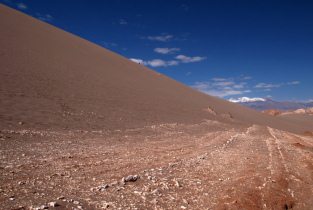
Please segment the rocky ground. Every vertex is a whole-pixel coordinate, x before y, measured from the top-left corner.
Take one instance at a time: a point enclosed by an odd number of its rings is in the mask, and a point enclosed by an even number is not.
[[[1,130],[0,137],[0,197],[1,209],[302,209],[312,209],[313,203],[313,137],[296,135],[267,127],[257,126],[234,126],[213,121],[207,121],[196,125],[167,124],[123,131],[52,131],[24,130],[22,124],[15,130]]]

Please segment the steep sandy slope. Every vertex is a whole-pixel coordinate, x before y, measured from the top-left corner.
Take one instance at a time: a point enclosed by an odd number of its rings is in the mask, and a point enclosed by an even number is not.
[[[273,127],[296,132],[302,132],[309,129],[308,126],[289,123],[279,119],[264,115],[249,109],[200,93],[165,76],[157,73],[92,43],[0,4],[0,76],[1,80],[0,87],[0,128],[16,127],[20,121],[24,128],[55,129],[94,129],[98,128],[111,129],[120,129],[132,127],[141,127],[146,125],[166,123],[193,123],[208,119],[227,120],[230,116],[234,119],[247,123],[253,123],[269,125]],[[208,111],[209,106],[215,113]]]

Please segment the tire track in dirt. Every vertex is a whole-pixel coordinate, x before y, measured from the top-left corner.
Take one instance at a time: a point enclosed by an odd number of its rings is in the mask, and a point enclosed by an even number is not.
[[[266,189],[264,197],[266,200],[271,201],[265,203],[266,207],[274,209],[279,207],[280,208],[282,207],[286,209],[291,209],[294,205],[294,192],[290,188],[290,183],[291,179],[290,174],[290,170],[287,164],[286,158],[282,151],[282,146],[280,142],[282,140],[277,137],[277,131],[267,126],[268,133],[270,137],[265,139],[268,150],[269,160],[269,164],[268,168],[270,172],[270,176],[265,180],[267,180],[264,184],[264,189]],[[273,193],[274,192],[277,194],[273,195]]]
[[[232,186],[238,186],[231,191],[232,195],[227,198],[218,200],[216,208],[235,209],[241,209],[248,206],[252,209],[289,209],[293,207],[294,203],[293,195],[294,195],[289,186],[290,177],[290,170],[287,165],[285,157],[278,139],[274,132],[267,127],[252,125],[244,132],[233,135],[231,137],[222,148],[221,154],[215,154],[223,160],[227,160],[226,164],[227,170],[223,172],[222,176],[227,177],[230,173],[235,179],[231,177],[230,182]],[[236,167],[229,165],[230,163],[236,164]],[[221,195],[226,193],[220,192]]]
[[[139,209],[222,209],[240,210],[245,209],[308,209],[312,206],[313,178],[310,174],[313,170],[313,165],[309,162],[313,157],[308,150],[292,145],[297,141],[301,142],[291,134],[263,126],[253,125],[249,127],[230,127],[216,130],[209,124],[205,126],[186,129],[186,127],[163,128],[150,131],[129,131],[110,138],[95,137],[82,141],[74,141],[75,138],[44,144],[44,149],[39,150],[40,154],[52,151],[57,148],[63,148],[62,153],[55,153],[54,160],[45,155],[46,163],[32,157],[31,165],[40,164],[41,168],[31,169],[35,175],[48,174],[38,181],[56,183],[43,185],[36,188],[55,197],[65,194],[70,198],[77,198],[94,209],[101,208],[103,202],[109,205],[114,209],[129,209],[130,205]],[[140,179],[133,183],[119,184],[121,178],[130,174],[140,175]],[[110,185],[104,191],[90,190],[104,184]],[[47,191],[48,186],[61,186],[62,192],[58,189]],[[54,169],[58,169],[58,174],[49,178]],[[15,188],[20,189],[29,185],[22,185]],[[147,132],[149,136],[142,136],[142,132]],[[17,199],[22,195],[15,191]],[[71,177],[67,177],[68,173],[62,174],[66,171],[70,172]],[[33,194],[29,194],[27,198],[32,199]],[[307,140],[303,138],[303,146]],[[36,140],[32,145],[38,145]],[[291,188],[295,193],[293,198]],[[74,142],[69,145],[69,140]],[[296,175],[299,181],[295,180]]]
[[[280,140],[278,142],[281,146],[281,151],[286,161],[287,168],[289,169],[288,180],[289,187],[288,190],[291,194],[295,201],[296,206],[294,207],[297,209],[312,209],[313,203],[311,199],[313,192],[313,148],[311,144],[313,140],[312,138],[305,136],[298,135],[291,133],[273,129],[275,136]],[[306,203],[302,202],[306,199]]]
[[[232,143],[239,137],[241,137],[248,136],[251,131],[251,130],[255,128],[255,125],[251,125],[253,126],[248,127],[245,132],[240,132],[233,135],[222,145],[222,149],[226,149],[228,145],[229,146]]]
[[[286,163],[286,160],[283,154],[282,153],[281,147],[279,141],[279,139],[275,136],[274,129],[273,129],[269,127],[267,127],[269,131],[270,134],[274,140],[275,144],[275,146],[277,149],[279,153],[280,157],[282,161],[282,163],[284,167],[286,173],[289,174],[290,172]]]
[[[269,164],[267,168],[269,171],[270,169],[270,176],[272,177],[274,175],[273,162],[273,152],[274,148],[270,139],[268,138],[266,138],[265,141],[268,149],[269,155]]]
[[[260,141],[259,136],[255,136],[255,134],[263,134],[259,130],[260,126],[252,125],[243,131],[237,130],[237,133],[231,135],[225,143],[211,154],[211,160],[208,160],[208,164],[210,168],[214,168],[214,175],[218,177],[216,181],[211,183],[214,193],[211,198],[212,202],[211,209],[242,209],[246,207],[250,207],[247,209],[256,209],[263,205],[261,202],[261,191],[256,187],[260,186],[263,179],[258,173],[263,173],[262,167],[263,168],[267,167],[263,164],[258,164],[256,160],[259,160],[258,154],[262,151],[266,151],[266,145],[259,145]]]

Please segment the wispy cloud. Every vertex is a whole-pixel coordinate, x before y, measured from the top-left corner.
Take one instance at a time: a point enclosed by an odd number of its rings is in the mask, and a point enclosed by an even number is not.
[[[154,51],[161,54],[170,54],[180,51],[180,48],[155,48]]]
[[[102,41],[101,43],[104,47],[111,48],[116,47],[119,45],[117,43],[111,42]]]
[[[180,64],[181,63],[188,63],[199,62],[205,59],[205,57],[196,56],[194,57],[182,56],[184,57],[176,56],[175,59],[171,60],[165,60],[159,59],[145,60],[138,58],[131,58],[129,59],[135,62],[148,66],[155,67],[160,67],[175,66]]]
[[[36,17],[41,20],[46,22],[50,22],[54,20],[52,19],[54,19],[52,15],[48,14],[44,14],[36,13]]]
[[[213,78],[210,80],[216,81],[214,82],[226,81],[228,79],[224,78]]]
[[[261,89],[263,89],[265,91],[269,91],[274,88],[279,88],[285,86],[292,85],[296,85],[300,84],[300,81],[289,81],[291,82],[279,83],[259,83],[254,86],[254,88]]]
[[[184,63],[200,62],[201,61],[206,59],[206,57],[197,56],[191,57],[183,55],[177,55],[175,58],[181,62]]]
[[[277,88],[282,86],[282,84],[278,84],[266,83],[259,83],[255,85],[255,88],[268,89],[273,88]]]
[[[136,63],[140,64],[144,64],[146,62],[144,60],[136,58],[130,58],[130,60]]]
[[[296,85],[300,84],[300,81],[290,81],[292,82],[288,82],[287,85]]]
[[[147,61],[147,65],[154,67],[160,67],[173,66],[178,65],[178,62],[174,60],[166,61],[159,59],[152,59],[154,60]]]
[[[253,78],[250,76],[243,76],[242,79],[245,80],[249,80]]]
[[[181,4],[183,5],[180,5],[180,8],[185,11],[187,11],[185,12],[189,11],[189,6],[185,4]]]
[[[185,74],[187,76],[188,76],[192,74],[190,71]]]
[[[231,101],[236,102],[264,100],[264,98],[260,98],[258,97],[254,98],[244,97],[238,97],[238,96],[250,93],[251,95],[252,91],[258,92],[260,91],[270,91],[274,88],[280,88],[300,84],[300,81],[294,81],[278,83],[267,83],[261,82],[253,85],[250,80],[253,79],[249,76],[242,76],[236,77],[232,77],[228,78],[218,77],[213,78],[207,81],[199,81],[190,86],[196,89],[207,94],[224,98],[228,98],[230,96],[234,96],[238,95],[237,98],[231,98]],[[266,97],[269,98],[269,96]]]
[[[149,40],[154,41],[166,42],[172,39],[173,37],[173,35],[165,34],[163,35],[155,36],[151,36],[145,37]]]
[[[119,22],[120,25],[125,25],[129,23],[124,19],[120,19]]]
[[[212,80],[206,81],[196,82],[196,83],[192,85],[192,87],[206,94],[220,97],[224,97],[236,95],[240,95],[251,92],[252,91],[248,89],[247,84],[246,82],[242,82],[242,78],[213,78]]]
[[[25,10],[29,9],[28,8],[28,6],[26,4],[22,3],[17,3],[16,5],[18,9]]]
[[[38,18],[38,19],[46,22],[50,22],[53,21],[54,17],[50,14],[46,14],[38,13],[38,12],[32,15],[37,18]],[[15,6],[19,9],[21,10],[25,10],[29,9],[28,5],[22,2],[15,3],[15,2],[10,0],[6,0],[6,2],[10,5]]]
[[[145,61],[141,59],[134,58],[130,58],[131,61],[148,66],[155,67],[161,67],[174,66],[179,64],[178,61],[174,60],[170,60],[168,61],[160,59],[154,59]]]

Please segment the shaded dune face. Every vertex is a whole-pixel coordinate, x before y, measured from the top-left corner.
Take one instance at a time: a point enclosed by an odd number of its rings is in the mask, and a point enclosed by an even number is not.
[[[118,129],[131,128],[164,123],[183,123],[187,124],[198,123],[206,119],[247,124],[261,124],[295,132],[302,132],[310,129],[304,125],[299,125],[259,113],[250,109],[213,97],[198,92],[161,74],[155,72],[141,65],[134,63],[123,57],[78,37],[0,4],[0,25],[1,29],[0,40],[0,76],[1,80],[0,87],[0,128],[7,128],[16,126],[19,122],[23,122],[23,126],[44,129]]]

